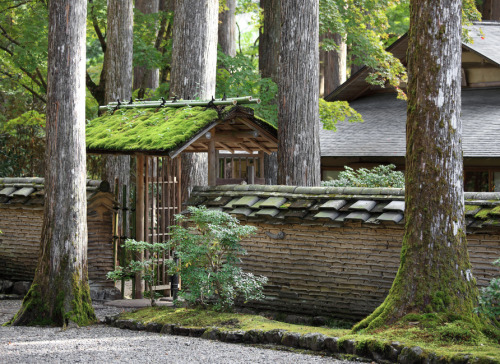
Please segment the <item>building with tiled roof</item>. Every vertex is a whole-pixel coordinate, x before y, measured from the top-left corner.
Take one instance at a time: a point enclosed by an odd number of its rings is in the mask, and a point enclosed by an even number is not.
[[[471,27],[470,33],[473,43],[464,43],[462,47],[462,103],[463,149],[466,191],[500,191],[500,144],[498,138],[500,127],[500,22],[482,22]],[[371,70],[365,67],[352,76],[342,85],[325,98],[328,101],[348,101],[352,107],[362,115],[364,123],[338,123],[336,132],[321,130],[320,134],[323,180],[335,177],[345,165],[352,167],[370,167],[382,164],[395,164],[400,170],[404,169],[406,134],[406,102],[397,99],[394,90],[368,84],[365,80]],[[409,43],[407,34],[388,48],[406,66],[406,50]]]

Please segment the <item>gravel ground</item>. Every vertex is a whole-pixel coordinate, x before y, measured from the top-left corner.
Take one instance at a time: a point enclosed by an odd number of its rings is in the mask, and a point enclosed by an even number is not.
[[[251,346],[218,342],[194,338],[156,334],[152,333],[123,330],[103,325],[94,325],[89,327],[64,330],[57,328],[23,327],[0,327],[0,362],[9,364],[22,363],[136,363],[144,362],[151,363],[271,363],[327,363],[348,364],[353,362],[341,361],[326,357],[259,348]],[[20,306],[20,301],[0,301],[0,322],[6,322]],[[122,311],[122,309],[95,304],[96,314],[99,318]]]

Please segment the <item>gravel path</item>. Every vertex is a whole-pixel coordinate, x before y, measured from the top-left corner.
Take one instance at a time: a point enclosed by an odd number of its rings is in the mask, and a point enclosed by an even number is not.
[[[64,330],[56,328],[22,327],[0,327],[0,363],[14,364],[19,363],[135,363],[143,362],[152,363],[271,363],[327,363],[348,364],[353,362],[341,361],[326,357],[259,348],[251,346],[218,342],[195,338],[165,335],[143,332],[123,330],[103,325],[94,325],[89,327]],[[4,322],[10,318],[9,313],[15,312],[20,305],[20,301],[0,301],[0,322]],[[95,304],[96,314],[99,318],[122,311],[120,309]]]

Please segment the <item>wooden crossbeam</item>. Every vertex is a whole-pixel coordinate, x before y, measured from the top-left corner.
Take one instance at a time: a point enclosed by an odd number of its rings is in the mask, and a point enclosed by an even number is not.
[[[271,150],[266,147],[257,141],[255,140],[249,139],[245,139],[246,141],[263,151],[268,154],[268,155],[272,153]]]
[[[237,143],[238,148],[239,147],[248,153],[251,154],[254,152],[248,148],[242,143]]]
[[[233,154],[235,153],[234,149],[226,145],[225,143],[221,142],[217,142],[218,145],[225,150],[226,150]]]

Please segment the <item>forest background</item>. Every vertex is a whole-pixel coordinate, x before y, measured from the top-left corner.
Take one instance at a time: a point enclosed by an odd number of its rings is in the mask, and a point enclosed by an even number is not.
[[[48,0],[13,0],[0,2],[0,176],[43,176],[45,140],[45,118],[47,82],[47,66]],[[326,96],[347,76],[355,72],[364,65],[371,67],[370,83],[397,86],[406,77],[403,65],[384,49],[409,29],[409,0],[320,0],[320,88],[319,93]],[[252,95],[260,98],[263,102],[255,108],[256,114],[276,124],[278,117],[276,98],[277,91],[277,72],[270,71],[269,57],[263,55],[263,9],[280,3],[275,0],[228,0],[220,2],[219,42],[222,34],[235,34],[234,50],[227,51],[219,45],[216,97],[242,95]],[[169,96],[172,50],[173,9],[171,0],[136,0],[133,21],[133,59],[134,75],[133,98],[138,99],[156,99]],[[98,116],[98,107],[104,104],[105,76],[105,55],[107,47],[107,23],[114,14],[108,14],[107,0],[89,0],[87,19],[87,74],[86,119],[90,120]],[[320,117],[325,128],[334,129],[336,122],[344,120],[361,121],[361,117],[344,102],[328,103],[320,99]],[[476,9],[486,11],[489,0],[464,0],[464,19],[470,21],[480,19],[480,14]],[[88,158],[88,177],[98,179],[101,175],[102,164],[99,157]],[[223,22],[223,15],[229,11],[236,12],[236,21]],[[156,81],[149,81],[145,74],[153,74]],[[332,80],[333,74],[341,74]]]

